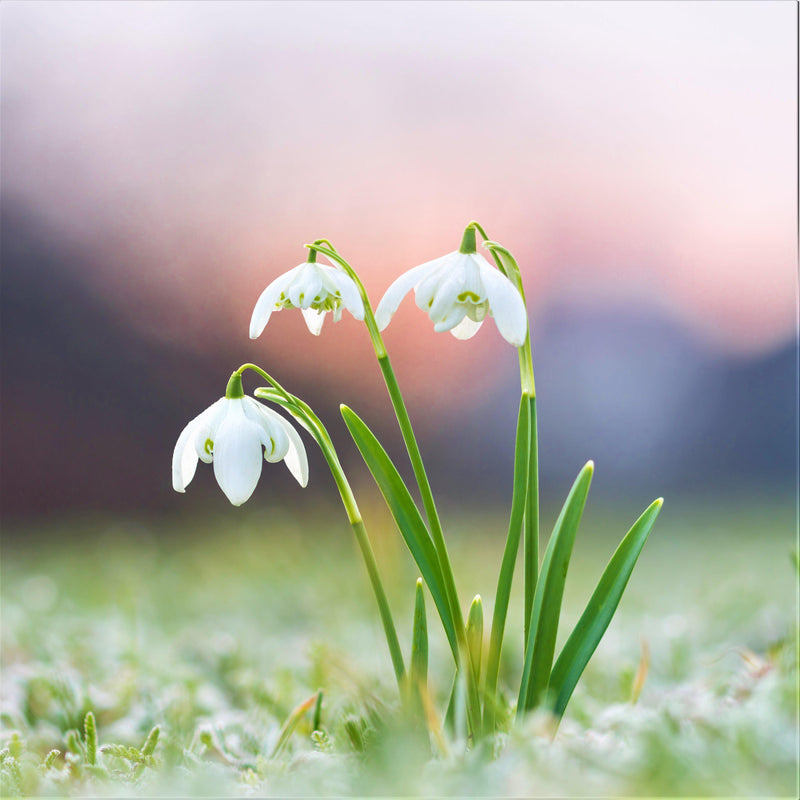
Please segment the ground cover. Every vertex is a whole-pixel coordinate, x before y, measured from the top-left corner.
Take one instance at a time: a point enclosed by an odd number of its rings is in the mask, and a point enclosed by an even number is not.
[[[337,508],[272,512],[244,508],[219,517],[155,523],[114,520],[75,521],[28,532],[5,531],[2,566],[2,735],[0,761],[3,795],[74,795],[78,796],[363,794],[548,796],[669,795],[797,796],[797,626],[794,506],[789,502],[771,506],[756,503],[719,509],[678,503],[658,521],[609,631],[588,667],[553,741],[544,717],[534,715],[492,740],[470,749],[444,726],[441,737],[430,737],[403,720],[376,609],[349,530]],[[474,593],[492,597],[502,548],[503,516],[489,511],[468,514],[445,511],[444,518],[465,608]],[[559,647],[575,622],[628,519],[588,508],[569,573]],[[409,648],[416,572],[384,510],[364,508],[407,655]],[[429,602],[430,674],[437,716],[443,717],[452,678],[447,646]],[[509,687],[518,681],[523,643],[510,633],[506,641],[499,684]],[[522,630],[518,573],[509,618],[509,632]],[[96,721],[97,750],[86,733],[87,713]],[[293,730],[286,721],[307,700]]]

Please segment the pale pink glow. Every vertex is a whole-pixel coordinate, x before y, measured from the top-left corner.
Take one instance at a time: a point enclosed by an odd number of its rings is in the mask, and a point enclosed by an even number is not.
[[[553,294],[654,298],[719,347],[748,352],[770,347],[792,333],[796,315],[795,5],[781,2],[657,3],[69,3],[3,6],[4,193],[33,207],[78,246],[91,250],[96,268],[87,278],[151,334],[202,347],[239,341],[258,293],[272,278],[304,259],[303,244],[321,235],[330,238],[362,271],[374,303],[397,272],[456,248],[463,224],[475,217],[517,254],[527,276],[531,308],[541,308]],[[466,361],[464,344],[431,334],[420,311],[402,308],[395,322],[414,334],[386,336],[408,364],[424,342],[432,375],[445,368],[466,377],[502,345],[497,333],[480,332]],[[361,330],[347,321],[319,338],[322,353],[365,346]],[[276,318],[258,346],[279,358],[302,321]],[[319,364],[320,349],[311,348],[307,369]]]

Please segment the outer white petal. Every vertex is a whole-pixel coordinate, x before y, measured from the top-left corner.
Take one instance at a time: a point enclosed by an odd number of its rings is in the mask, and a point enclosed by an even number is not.
[[[332,267],[322,266],[321,269],[323,269],[336,286],[341,295],[343,305],[352,315],[356,319],[360,321],[364,319],[365,312],[362,298],[359,290],[352,278],[344,272]]]
[[[260,440],[264,447],[264,457],[266,461],[273,463],[284,459],[290,447],[289,440],[283,426],[276,423],[272,416],[265,414],[266,407],[253,398],[245,396],[243,400],[245,414],[259,429]]]
[[[428,263],[429,269],[415,287],[415,300],[418,307],[427,313],[431,306],[443,282],[459,273],[459,259],[463,255],[456,251]]]
[[[406,294],[422,280],[428,270],[436,268],[436,263],[442,259],[437,259],[415,267],[399,276],[389,287],[379,303],[375,313],[375,318],[379,330],[385,329]]]
[[[196,448],[196,440],[198,435],[220,408],[224,397],[206,409],[188,423],[180,434],[173,452],[172,465],[172,476],[173,488],[179,492],[185,492],[186,487],[194,477],[198,459]]]
[[[309,475],[308,462],[305,448],[299,434],[290,422],[272,409],[262,404],[257,404],[260,412],[269,420],[271,425],[279,425],[288,438],[288,449],[284,458],[288,469],[302,487],[307,486]]]
[[[325,316],[327,312],[320,312],[314,309],[306,308],[301,311],[309,331],[314,335],[319,336],[324,322]]]
[[[259,427],[245,416],[243,398],[226,400],[227,406],[226,414],[217,428],[214,452],[214,470],[217,481],[225,494],[233,505],[241,505],[252,495],[261,473],[262,465],[262,445]]]
[[[249,334],[251,339],[256,339],[263,331],[270,317],[276,302],[281,293],[291,282],[303,265],[300,265],[279,276],[269,284],[259,297],[256,304],[251,318]]]
[[[483,320],[476,322],[468,316],[465,316],[457,325],[450,330],[450,333],[456,338],[462,340],[468,339],[475,335],[483,323]]]
[[[508,342],[517,347],[523,346],[527,332],[527,314],[525,305],[519,292],[509,279],[482,259],[485,263],[481,265],[481,277],[486,293],[487,298],[498,329],[501,334]]]
[[[227,409],[224,399],[226,398],[222,398],[209,408],[198,425],[194,441],[196,453],[201,461],[208,464],[212,463],[213,457],[213,447],[211,451],[206,448],[206,442],[210,439],[213,445],[215,438],[215,431],[217,426],[221,421],[225,414]]]

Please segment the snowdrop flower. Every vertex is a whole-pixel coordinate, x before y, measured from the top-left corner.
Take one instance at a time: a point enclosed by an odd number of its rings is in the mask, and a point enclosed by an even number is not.
[[[478,331],[487,315],[493,316],[500,333],[508,342],[517,347],[523,346],[527,333],[527,316],[524,302],[519,292],[509,279],[489,264],[483,256],[475,252],[474,229],[470,240],[468,227],[461,249],[413,268],[396,279],[385,293],[376,310],[375,317],[379,330],[384,330],[405,296],[413,287],[417,306],[428,313],[436,332],[450,331],[457,339],[469,339]]]
[[[346,308],[358,321],[364,320],[364,306],[359,290],[354,281],[344,272],[332,266],[315,263],[316,252],[311,250],[308,261],[283,274],[270,283],[260,296],[254,309],[250,324],[249,338],[256,339],[262,333],[273,311],[285,308],[300,308],[310,332],[315,335],[319,335],[327,312],[332,310],[335,323],[341,318],[342,308]]]
[[[254,399],[243,395],[240,376],[235,373],[223,398],[217,401],[187,424],[179,437],[173,453],[172,466],[173,489],[182,493],[195,475],[198,459],[206,463],[213,463],[215,476],[222,490],[233,505],[239,506],[252,495],[261,473],[263,456],[268,463],[284,460],[290,472],[304,488],[308,481],[308,464],[305,448],[297,432],[289,422],[277,413]]]

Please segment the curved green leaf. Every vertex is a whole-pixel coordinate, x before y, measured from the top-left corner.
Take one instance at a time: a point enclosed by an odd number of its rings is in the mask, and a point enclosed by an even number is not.
[[[546,550],[534,598],[530,629],[518,702],[518,712],[531,709],[541,701],[548,686],[554,651],[565,581],[576,534],[582,515],[591,482],[594,466],[590,460],[580,472],[573,485],[556,522]]]
[[[399,473],[381,444],[365,423],[347,405],[341,405],[340,410],[353,439],[387,503],[397,526],[407,545],[429,589],[442,621],[449,643],[458,664],[458,648],[455,625],[445,590],[445,585],[435,548],[420,513]]]
[[[623,539],[604,570],[599,582],[582,615],[561,651],[550,676],[549,687],[553,700],[553,712],[558,719],[562,716],[578,681],[613,617],[637,560],[663,504],[663,499],[659,498],[652,503],[637,520]]]

